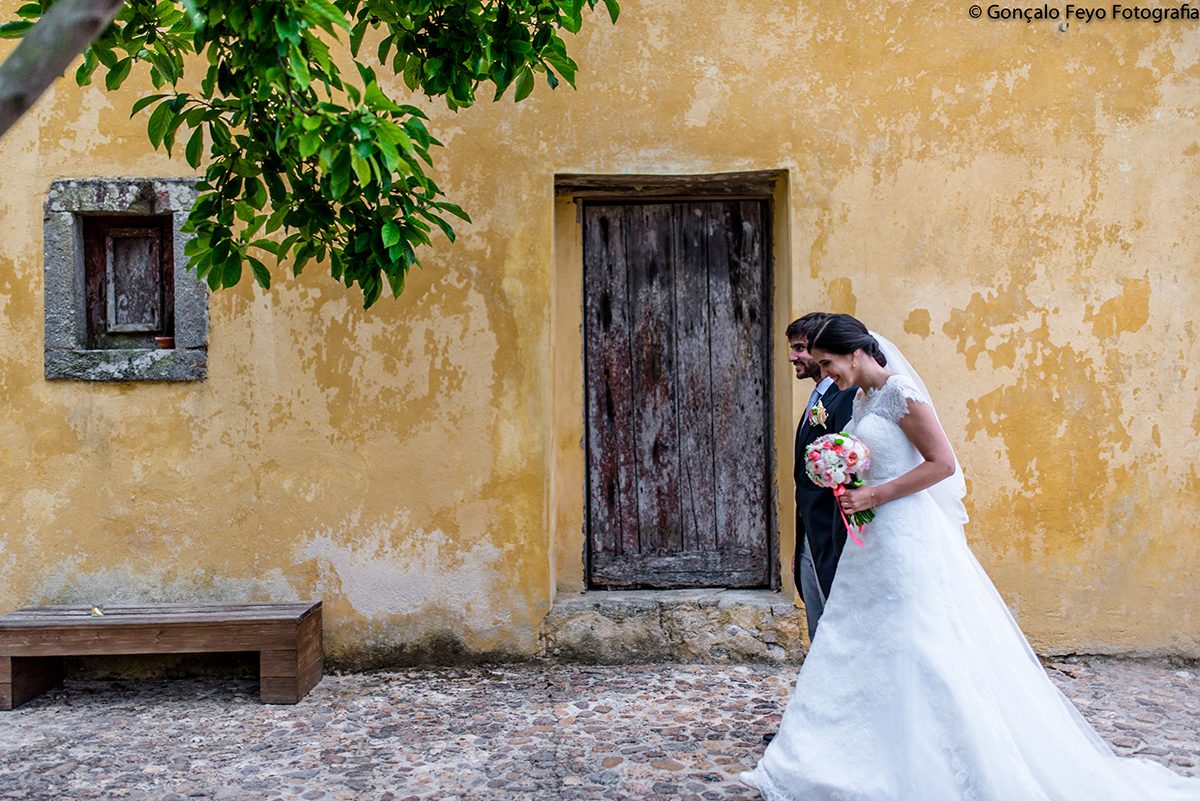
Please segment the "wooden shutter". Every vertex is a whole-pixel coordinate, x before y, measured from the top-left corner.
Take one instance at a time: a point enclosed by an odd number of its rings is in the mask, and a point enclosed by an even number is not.
[[[585,360],[587,424],[589,572],[592,585],[603,587],[767,586],[772,529],[768,374],[769,296],[766,202],[733,201],[584,205]]]
[[[108,332],[156,332],[161,328],[162,308],[162,277],[159,230],[151,228],[112,228],[106,231],[105,250],[106,328]]]

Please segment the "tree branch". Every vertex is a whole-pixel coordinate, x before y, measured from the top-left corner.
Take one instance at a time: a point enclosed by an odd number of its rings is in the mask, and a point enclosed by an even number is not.
[[[125,0],[59,0],[26,34],[19,45],[0,67],[0,138],[4,135],[66,70],[74,59],[83,52],[109,25]]]

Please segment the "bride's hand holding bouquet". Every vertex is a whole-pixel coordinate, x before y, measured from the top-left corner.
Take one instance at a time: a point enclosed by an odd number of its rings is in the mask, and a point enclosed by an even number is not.
[[[806,449],[806,474],[816,485],[832,489],[838,500],[839,506],[850,537],[859,545],[863,545],[856,535],[874,518],[874,488],[863,488],[863,481],[860,474],[870,467],[870,453],[863,441],[844,433],[831,433],[814,440]]]

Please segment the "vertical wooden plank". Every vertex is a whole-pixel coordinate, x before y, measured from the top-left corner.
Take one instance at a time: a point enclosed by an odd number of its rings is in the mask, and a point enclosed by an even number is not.
[[[633,348],[633,378],[636,437],[637,490],[641,553],[661,556],[682,550],[680,521],[678,471],[678,422],[673,381],[676,368],[674,262],[672,206],[667,204],[628,205],[627,252],[629,271],[630,325]]]
[[[603,566],[621,554],[639,552],[634,440],[636,423],[633,404],[631,336],[629,323],[628,272],[625,251],[625,209],[620,206],[584,206],[584,273],[585,295],[584,322],[588,485],[588,532],[592,574],[602,585]]]
[[[86,349],[97,349],[104,343],[106,312],[106,274],[104,264],[106,256],[105,241],[106,228],[102,225],[102,221],[89,217],[83,217],[82,224],[85,256],[84,281],[85,289]]]
[[[747,550],[763,556],[763,581],[766,577],[766,508],[768,483],[766,451],[767,433],[765,356],[762,346],[767,309],[764,290],[763,203],[754,201],[731,201],[708,203],[708,246],[713,324],[713,398],[715,425],[717,518],[718,549]]]
[[[10,680],[6,682],[0,682],[0,709],[7,710],[14,709],[61,683],[64,677],[62,656],[47,656],[45,657],[0,657],[0,660],[7,662],[7,670]]]
[[[306,643],[302,643],[299,656],[301,668],[298,687],[299,698],[303,699],[313,687],[320,682],[323,676],[323,630],[319,624],[315,633]]]
[[[716,536],[712,391],[711,330],[705,210],[699,203],[680,203],[675,208],[675,222],[677,226],[678,256],[675,280],[677,350],[676,391],[679,425],[680,470],[679,478],[683,551],[716,551]]]
[[[114,228],[109,229],[106,238],[106,283],[107,331],[112,332],[154,332],[160,330],[162,319],[162,295],[159,232],[157,228]]]

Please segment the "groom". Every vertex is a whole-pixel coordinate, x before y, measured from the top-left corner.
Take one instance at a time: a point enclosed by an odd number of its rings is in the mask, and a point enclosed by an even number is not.
[[[821,379],[821,370],[808,350],[808,343],[829,315],[814,311],[794,321],[785,329],[790,348],[789,360],[794,367],[797,380],[812,379],[816,382],[796,434],[794,476],[796,484],[797,532],[795,573],[804,603],[810,640],[814,638],[847,536],[847,531],[831,490],[817,486],[808,477],[804,466],[806,446],[825,434],[843,431],[851,420],[853,400],[859,388],[853,386],[844,391],[838,389],[831,378]]]

